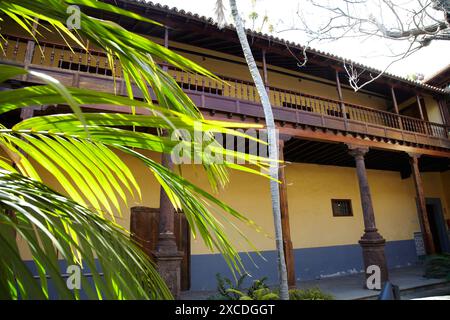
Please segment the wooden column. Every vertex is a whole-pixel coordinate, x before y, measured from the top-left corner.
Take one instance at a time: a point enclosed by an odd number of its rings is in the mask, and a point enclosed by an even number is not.
[[[348,125],[346,107],[343,99],[343,95],[339,77],[339,72],[337,69],[335,70],[336,82],[337,90],[340,103],[340,107],[342,115],[343,115],[345,127],[347,130]]]
[[[281,217],[282,229],[283,247],[284,251],[287,270],[288,278],[288,282],[289,288],[296,288],[295,263],[292,241],[291,240],[290,229],[287,190],[285,172],[285,164],[283,163],[279,168],[278,176],[281,183],[279,187],[280,191],[280,203]],[[279,138],[279,159],[284,161],[284,140]]]
[[[33,57],[35,50],[36,42],[32,39],[28,40],[24,60],[24,69],[28,69],[29,66],[32,62]],[[32,33],[35,37],[37,29],[38,25],[38,20],[33,21],[32,29]],[[28,76],[29,75],[25,74],[23,75],[22,76],[22,80],[26,82],[26,80]]]
[[[177,248],[175,240],[174,231],[174,217],[175,211],[166,193],[161,186],[160,199],[160,208],[159,231],[159,239],[157,247],[159,251],[163,246],[165,251],[167,250],[171,252],[177,252]],[[170,154],[163,153],[161,159],[161,164],[165,167],[171,170],[173,169],[173,165]],[[168,29],[169,28],[165,27],[164,38],[164,46],[168,49],[169,42],[168,33]],[[167,71],[167,66],[164,66],[163,70]],[[167,132],[163,132],[164,136],[168,134]]]
[[[364,233],[359,242],[362,248],[365,272],[369,266],[374,265],[379,266],[381,273],[381,283],[388,281],[388,272],[385,254],[385,240],[378,232],[376,226],[373,206],[367,176],[364,158],[369,149],[367,147],[348,145],[350,155],[354,157],[356,165],[356,170],[358,178],[363,215],[364,223]]]
[[[450,118],[449,109],[446,104],[446,101],[441,99],[437,99],[437,102],[441,111],[442,116],[443,120],[443,123],[447,125],[450,125]]]
[[[154,254],[157,264],[159,272],[171,291],[174,297],[178,299],[181,288],[181,261],[183,257],[183,253],[178,251],[174,229],[175,210],[169,198],[163,188],[161,186],[160,193],[160,205],[159,228],[158,240]],[[170,154],[163,153],[161,159],[161,164],[172,171],[173,165]],[[168,47],[168,29],[165,27],[165,47]],[[162,134],[168,135],[167,131]]]
[[[397,117],[400,131],[401,130],[403,130],[403,125],[401,117],[400,117],[398,105],[395,93],[394,87],[391,85],[390,87],[391,91],[392,99],[395,111],[398,117]]]
[[[418,95],[416,95],[416,99],[418,107],[420,114],[421,120],[425,120],[424,115],[424,114],[420,100],[420,96]]]
[[[266,51],[264,50],[262,50],[262,54],[263,72],[263,76],[264,82],[266,89],[267,93],[269,91],[268,76],[267,66],[266,59]]]
[[[424,110],[420,100],[420,97],[417,93],[416,98],[417,102],[420,113],[421,120],[425,121],[426,120],[424,116],[425,114],[425,110]],[[430,135],[430,131],[428,127],[428,123],[424,122],[422,122],[423,128],[424,131],[422,132],[428,135]]]
[[[416,191],[416,198],[422,234],[423,239],[425,248],[427,254],[435,254],[435,249],[428,218],[424,193],[423,188],[422,180],[419,169],[419,161],[420,155],[410,153],[410,162],[412,174]]]
[[[27,47],[24,59],[24,65],[26,69],[30,63],[31,64],[35,48],[35,41],[33,40],[29,40],[27,43]],[[38,21],[34,21],[32,27],[32,33],[35,37],[37,29],[38,25]]]

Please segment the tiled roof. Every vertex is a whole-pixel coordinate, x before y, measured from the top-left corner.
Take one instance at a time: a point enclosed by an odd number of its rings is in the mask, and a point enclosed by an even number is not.
[[[431,83],[434,82],[435,79],[446,73],[450,73],[450,64],[448,64],[448,65],[442,68],[430,76],[426,78],[423,82],[427,83]]]
[[[185,17],[191,20],[194,19],[208,24],[213,27],[219,28],[218,24],[211,17],[201,16],[195,13],[174,7],[170,8],[171,7],[150,1],[140,0],[114,0],[116,1],[126,3],[126,2],[138,4],[147,7],[158,10],[165,11],[166,13]],[[370,72],[378,74],[382,72],[381,70],[356,62],[334,54],[310,47],[306,50],[312,53],[335,61],[342,64],[343,62],[350,63],[359,68],[364,69]],[[264,33],[254,31],[250,29],[246,29],[247,34],[255,37],[259,37],[268,41],[277,43],[289,46],[290,48],[303,49],[302,45],[297,43],[293,42]],[[442,89],[434,87],[423,82],[411,80],[405,77],[396,75],[385,71],[383,75],[392,79],[416,86],[420,88],[427,89],[439,93],[447,94],[447,92]],[[235,30],[234,24],[225,24],[223,28]]]

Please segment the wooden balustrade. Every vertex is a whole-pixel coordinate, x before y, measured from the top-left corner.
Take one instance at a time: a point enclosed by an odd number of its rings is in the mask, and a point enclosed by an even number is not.
[[[34,52],[31,64],[58,68],[107,76],[114,75],[121,78],[121,70],[120,65],[115,59],[112,67],[105,53],[91,49],[87,52],[82,49],[74,48],[70,49],[63,45],[47,42],[40,42]],[[450,127],[441,124],[429,122],[414,118],[354,104],[345,102],[346,120],[372,124],[442,138],[449,138]],[[172,66],[168,66],[168,72],[183,89],[203,92],[209,94],[219,95],[260,104],[260,99],[253,82],[220,76],[221,81],[212,79],[196,74],[185,72]],[[290,108],[307,112],[319,113],[326,116],[344,118],[341,102],[337,100],[274,87],[268,87],[270,100],[273,106]],[[28,39],[11,36],[6,36],[2,40],[3,50],[0,54],[1,59],[23,64],[26,52]]]

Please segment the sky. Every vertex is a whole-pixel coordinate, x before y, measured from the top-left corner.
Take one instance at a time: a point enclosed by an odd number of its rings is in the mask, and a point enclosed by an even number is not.
[[[301,44],[306,42],[303,31],[296,31],[280,32],[281,30],[296,24],[299,20],[296,14],[298,7],[302,4],[301,0],[237,0],[238,7],[243,18],[248,20],[246,27],[251,27],[248,17],[249,13],[255,10],[261,18],[266,13],[275,29],[271,35]],[[351,59],[369,66],[383,70],[389,65],[392,59],[386,56],[393,50],[397,52],[407,43],[402,43],[376,39],[372,39],[368,41],[362,42],[349,39],[324,43],[313,42],[312,47],[343,57]],[[429,46],[425,47],[406,58],[395,63],[388,68],[387,72],[406,77],[411,74],[420,73],[427,78],[446,66],[450,64],[450,41],[433,41]],[[215,18],[215,0],[160,0],[155,2],[209,17]],[[307,17],[319,23],[321,15],[316,12],[306,12]],[[223,0],[227,7],[226,18],[226,23],[233,23],[227,0]]]

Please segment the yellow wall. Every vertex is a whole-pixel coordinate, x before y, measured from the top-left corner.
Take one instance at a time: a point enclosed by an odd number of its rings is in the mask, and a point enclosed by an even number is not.
[[[291,164],[286,174],[288,186],[289,205],[291,224],[291,231],[294,247],[312,247],[351,244],[357,243],[362,234],[363,226],[362,211],[356,174],[354,168],[344,168],[304,164]],[[398,172],[368,170],[368,178],[371,191],[377,227],[382,235],[389,241],[411,239],[415,231],[420,231],[415,203],[415,189],[411,178],[402,181]],[[440,174],[423,173],[425,195],[429,197],[439,197],[444,201],[444,192],[440,186]],[[332,217],[331,201],[332,198],[352,199],[353,217]]]
[[[289,164],[286,170],[286,176],[288,188],[288,198],[292,240],[294,248],[302,248],[352,244],[356,244],[363,232],[363,223],[358,184],[354,168],[346,168],[308,164]],[[371,189],[377,225],[381,234],[389,241],[413,239],[413,232],[420,231],[415,201],[415,189],[411,178],[402,180],[398,172],[394,172],[375,170],[368,170],[368,178]],[[234,173],[231,177],[231,183],[227,189],[220,197],[260,225],[269,234],[273,235],[273,228],[268,183],[261,178],[250,177],[246,174]],[[445,198],[449,194],[443,188],[440,173],[422,173],[426,197],[437,197],[441,199],[445,211],[448,212]],[[332,217],[331,198],[352,199],[354,217]],[[274,250],[273,236],[267,237],[246,227],[246,232],[260,250]],[[186,168],[182,171],[195,182],[204,185],[203,176],[199,170],[190,170]],[[192,244],[192,250],[193,254],[210,253],[199,240]]]
[[[294,248],[302,248],[352,244],[356,244],[363,232],[363,224],[358,185],[355,169],[322,165],[289,163],[286,169],[286,176],[292,240]],[[258,232],[253,228],[229,218],[227,214],[219,219],[226,225],[227,233],[240,251],[251,250],[228,224],[227,220],[235,223],[259,250],[275,250],[273,235],[273,224],[268,181],[264,178],[240,172],[232,171],[230,177],[230,184],[220,193],[219,198],[251,219],[262,228],[263,232]],[[412,179],[401,180],[400,173],[376,170],[368,170],[368,177],[372,195],[377,226],[387,241],[412,239],[413,233],[420,230],[415,203],[415,191]],[[143,200],[131,199],[128,205],[122,204],[122,217],[117,216],[117,222],[129,229],[130,218],[129,207],[139,205],[159,207],[159,185],[147,168],[134,158],[124,155],[124,160],[130,167],[141,187]],[[426,197],[441,197],[445,212],[448,218],[450,198],[450,173],[422,173]],[[182,175],[199,186],[210,191],[206,177],[201,166],[182,165]],[[331,198],[351,199],[354,217],[332,217]],[[192,240],[192,254],[211,253],[200,238]],[[61,191],[56,181],[44,171],[40,171],[46,181]],[[151,158],[158,160],[159,154],[148,154]],[[24,249],[24,259],[29,258],[29,254]]]
[[[442,124],[444,123],[441,114],[439,106],[436,100],[431,97],[426,95],[425,97],[424,95],[426,113],[427,113],[429,122],[433,122]]]
[[[441,114],[438,103],[436,101],[432,96],[424,94],[423,96],[425,104],[422,107],[426,110],[422,110],[427,114],[429,122],[433,122],[441,124],[444,124]],[[417,104],[416,99],[415,97],[412,97],[399,104],[399,110],[401,110],[407,107],[412,104],[415,104],[414,108],[418,108]],[[420,119],[418,109],[414,112]]]

